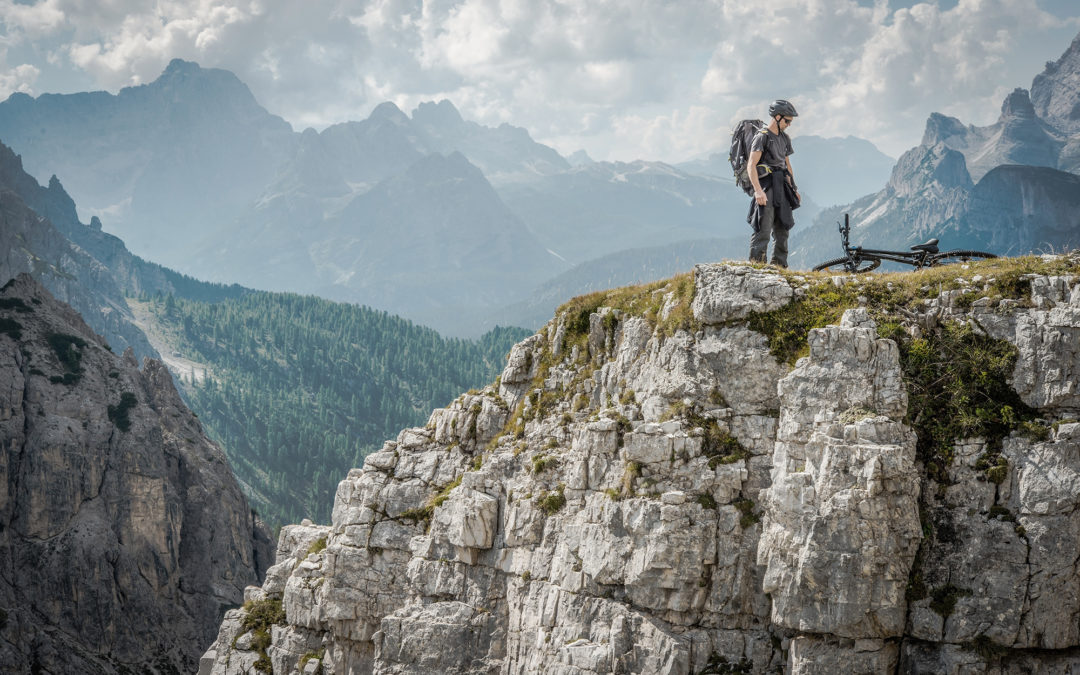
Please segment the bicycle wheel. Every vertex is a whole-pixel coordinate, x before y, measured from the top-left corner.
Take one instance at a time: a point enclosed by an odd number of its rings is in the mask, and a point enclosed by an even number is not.
[[[862,273],[870,271],[880,266],[881,260],[876,258],[862,258],[858,259],[854,271],[849,268],[850,262],[848,258],[838,258],[819,264],[812,269],[815,271],[825,271],[839,273]]]
[[[940,253],[930,257],[927,264],[931,266],[946,265],[964,263],[982,259],[993,259],[998,257],[994,254],[971,250],[953,250]]]

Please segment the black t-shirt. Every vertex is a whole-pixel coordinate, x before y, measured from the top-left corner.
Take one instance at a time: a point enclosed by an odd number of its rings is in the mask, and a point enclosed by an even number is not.
[[[786,133],[782,131],[778,134],[774,134],[766,129],[755,134],[751,147],[751,152],[761,151],[762,155],[759,163],[774,169],[787,169],[786,157],[794,152],[790,139]]]

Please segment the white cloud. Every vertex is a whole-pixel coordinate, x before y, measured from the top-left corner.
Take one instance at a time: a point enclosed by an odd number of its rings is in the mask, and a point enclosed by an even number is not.
[[[39,69],[34,66],[27,64],[23,64],[12,68],[3,70],[0,74],[0,96],[5,98],[14,92],[28,93],[32,92],[34,83],[40,73]]]
[[[0,0],[0,23],[6,26],[16,26],[21,34],[33,38],[49,34],[65,22],[65,13],[61,5],[61,0],[47,0],[31,5],[17,3],[12,0]]]
[[[1056,59],[1080,25],[1075,16],[1064,23],[1039,9],[1046,0],[960,0],[948,10],[933,0],[897,8],[897,0],[878,0],[868,7],[855,0],[683,0],[393,0],[157,0],[44,0],[28,5],[0,0],[0,47],[10,47],[8,60],[0,64],[0,90],[47,91],[57,69],[89,74],[97,87],[112,89],[153,80],[175,56],[234,71],[269,110],[304,128],[363,118],[383,99],[408,109],[423,101],[449,97],[467,117],[490,125],[509,121],[567,152],[584,147],[596,158],[676,160],[726,147],[730,123],[745,115],[761,116],[769,99],[792,98],[802,113],[796,132],[864,136],[895,154],[918,142],[927,114],[937,110],[980,125],[993,121],[1004,92],[1028,84],[1046,59]]]
[[[714,54],[701,88],[706,100],[758,97],[761,112],[770,98],[785,96],[791,98],[803,113],[797,130],[832,135],[860,135],[897,154],[917,142],[927,115],[934,110],[959,115],[967,122],[988,123],[996,115],[1003,91],[1028,84],[1037,71],[1034,67],[1022,74],[1010,67],[1017,56],[1042,39],[1048,30],[1061,24],[1039,8],[1035,0],[960,0],[954,8],[943,9],[935,3],[921,3],[889,13],[883,1],[868,9],[848,0],[773,0],[758,18],[754,32],[744,33],[742,43],[724,44]],[[775,46],[764,56],[754,57],[754,46],[771,41]],[[1067,38],[1052,48],[1054,58],[1068,46]],[[749,113],[741,106],[734,117]],[[1076,20],[1067,30],[1076,31]]]

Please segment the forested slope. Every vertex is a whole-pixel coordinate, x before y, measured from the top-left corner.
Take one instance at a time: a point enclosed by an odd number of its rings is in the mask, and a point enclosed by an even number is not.
[[[423,424],[431,410],[445,405],[462,392],[489,382],[502,370],[509,347],[529,334],[526,330],[497,328],[476,341],[444,338],[435,331],[382,311],[295,294],[256,292],[212,304],[166,296],[143,296],[138,302],[149,311],[159,334],[186,358],[206,365],[181,376],[191,405],[210,432],[224,446],[234,470],[260,514],[271,524],[298,522],[305,517],[328,523],[336,484],[369,453],[402,428]]]

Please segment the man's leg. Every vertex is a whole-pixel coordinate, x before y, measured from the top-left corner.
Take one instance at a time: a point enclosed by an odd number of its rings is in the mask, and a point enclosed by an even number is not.
[[[752,234],[750,252],[749,258],[751,262],[766,262],[766,256],[770,238],[773,233],[773,228],[775,209],[770,204],[761,209],[761,215],[759,221],[759,229]]]
[[[783,224],[777,222],[772,229],[773,241],[774,243],[771,264],[781,267],[787,268],[788,264],[788,242],[789,230],[783,226]]]

